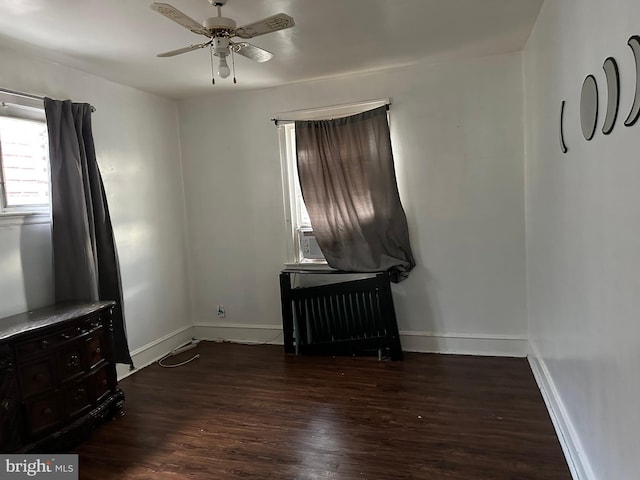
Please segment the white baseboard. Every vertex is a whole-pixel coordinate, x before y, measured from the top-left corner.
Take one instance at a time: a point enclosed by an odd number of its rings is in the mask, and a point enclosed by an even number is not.
[[[564,404],[558,392],[548,369],[534,342],[530,340],[530,354],[528,358],[531,368],[546,405],[569,467],[573,480],[597,480],[585,454],[579,437],[575,429]]]
[[[202,340],[227,341],[236,343],[259,344],[268,344],[283,345],[282,325],[263,325],[214,323],[196,323],[194,326],[194,337]]]
[[[157,361],[168,353],[173,349],[186,343],[194,337],[193,332],[193,327],[188,325],[166,335],[143,346],[132,351],[131,354],[135,368],[134,370],[129,370],[129,365],[117,364],[117,373],[118,381]]]
[[[431,353],[447,353],[480,355],[527,357],[528,349],[527,337],[454,334],[437,334],[429,332],[401,331],[400,334],[403,351]],[[200,339],[255,344],[259,343],[278,344],[283,344],[282,325],[217,324],[203,323],[194,325],[194,337]]]
[[[402,350],[410,352],[458,354],[489,356],[526,357],[528,352],[528,341],[526,336],[514,336],[498,335],[441,333],[418,331],[400,331]]]

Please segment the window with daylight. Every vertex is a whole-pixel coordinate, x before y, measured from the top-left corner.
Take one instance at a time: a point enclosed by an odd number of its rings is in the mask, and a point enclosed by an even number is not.
[[[43,109],[21,104],[3,101],[0,110],[0,214],[4,216],[35,214],[49,214],[50,192],[47,128]]]
[[[278,126],[281,146],[281,152],[285,205],[285,217],[288,229],[288,255],[287,264],[327,265],[313,234],[313,229],[304,203],[297,170],[295,132],[295,123],[287,123]]]
[[[287,232],[287,257],[286,264],[291,266],[318,267],[326,267],[326,262],[313,233],[313,229],[303,199],[297,170],[295,124],[295,120],[320,120],[343,117],[366,111],[389,103],[389,99],[383,99],[352,104],[326,107],[277,114],[276,120],[279,135],[285,211],[285,217]]]

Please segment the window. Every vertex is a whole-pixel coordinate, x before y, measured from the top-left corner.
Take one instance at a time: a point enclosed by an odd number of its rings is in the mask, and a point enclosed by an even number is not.
[[[48,156],[48,137],[44,112],[40,102],[27,99],[17,99],[11,95],[0,94],[0,99],[11,98],[2,101],[0,108],[0,215],[3,219],[9,217],[30,217],[30,221],[48,221],[50,198],[49,163]]]
[[[307,210],[303,199],[298,176],[296,156],[295,131],[294,123],[279,125],[279,131],[281,146],[282,165],[285,202],[285,216],[288,228],[289,243],[288,254],[288,263],[312,265],[314,264],[327,265],[315,238]]]
[[[366,111],[389,103],[389,99],[377,100],[345,105],[333,106],[278,114],[276,118],[278,125],[283,183],[283,189],[287,235],[287,265],[311,267],[317,266],[326,267],[326,262],[313,234],[313,229],[303,199],[297,170],[295,132],[294,120],[316,120],[342,117]]]

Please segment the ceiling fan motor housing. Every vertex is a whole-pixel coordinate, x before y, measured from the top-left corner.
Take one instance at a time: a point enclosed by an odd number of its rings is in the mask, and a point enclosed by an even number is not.
[[[236,26],[236,22],[232,19],[224,17],[210,17],[203,22],[203,26],[209,31],[214,32],[220,30],[229,32],[235,30]]]

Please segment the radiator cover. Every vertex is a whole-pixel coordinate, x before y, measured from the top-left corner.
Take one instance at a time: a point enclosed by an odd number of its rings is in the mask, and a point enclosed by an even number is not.
[[[282,311],[285,351],[289,353],[306,354],[357,354],[388,349],[392,360],[402,360],[402,353],[390,285],[389,275],[385,272],[376,273],[374,277],[364,279],[307,287],[291,288],[291,274],[318,274],[317,271],[284,270],[280,275]],[[344,272],[332,272],[328,275],[344,275]]]

